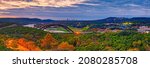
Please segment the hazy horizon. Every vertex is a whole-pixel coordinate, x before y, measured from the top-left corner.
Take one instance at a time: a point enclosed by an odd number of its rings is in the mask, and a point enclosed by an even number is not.
[[[34,18],[30,17],[0,17],[0,19],[5,18],[13,18],[11,19],[16,18],[23,18],[36,19],[46,20],[50,20],[63,21],[68,21],[66,20],[71,21],[89,21],[96,20],[100,20],[108,18],[112,18],[110,17],[103,18],[95,19],[48,19],[36,18],[32,17]],[[136,18],[144,18],[142,17],[115,17],[118,18],[129,18],[127,19]],[[150,18],[150,17],[143,17],[146,18]]]

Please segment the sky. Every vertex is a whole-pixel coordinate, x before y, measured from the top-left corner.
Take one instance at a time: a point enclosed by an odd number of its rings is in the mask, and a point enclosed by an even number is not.
[[[0,18],[36,18],[45,19],[62,20],[68,20],[66,19],[73,20],[92,20],[101,19],[109,17],[146,17],[150,17],[150,0],[0,0]]]

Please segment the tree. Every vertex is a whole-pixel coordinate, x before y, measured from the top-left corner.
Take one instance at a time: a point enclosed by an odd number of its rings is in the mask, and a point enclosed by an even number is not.
[[[12,38],[10,38],[6,40],[5,45],[6,47],[12,49],[16,49],[17,47],[17,40]]]
[[[41,49],[35,45],[36,44],[32,41],[30,41],[25,44],[29,45],[26,47],[31,51],[40,51]]]
[[[17,40],[17,45],[20,46],[26,47],[27,46],[26,42],[27,43],[25,39],[23,38],[21,38]]]
[[[128,51],[139,51],[139,48],[129,48]]]
[[[136,41],[135,41],[131,44],[135,47],[137,47],[141,45],[142,43],[142,41],[140,40]]]
[[[114,49],[110,46],[105,46],[105,49],[103,50],[110,51],[114,51]]]
[[[62,43],[58,45],[58,50],[67,51],[72,51],[76,48],[72,45],[69,45],[68,42],[62,42]]]
[[[150,51],[150,46],[149,45],[145,45],[145,47],[144,47],[146,51]]]
[[[51,34],[47,34],[41,41],[41,47],[44,48],[52,48],[58,44],[57,40],[54,38],[53,37]]]
[[[4,45],[4,43],[7,39],[8,37],[9,36],[0,34],[0,45]]]
[[[38,46],[37,47],[33,41],[27,41],[27,40],[23,38],[17,39],[12,39],[14,38],[6,40],[5,46],[6,44],[7,48],[9,48],[13,50],[26,51],[40,51],[41,50]]]
[[[18,41],[17,45],[19,50],[30,51],[40,51],[41,49],[35,45],[36,44],[32,41],[27,41],[27,40],[23,38],[19,38],[21,39],[18,39]]]

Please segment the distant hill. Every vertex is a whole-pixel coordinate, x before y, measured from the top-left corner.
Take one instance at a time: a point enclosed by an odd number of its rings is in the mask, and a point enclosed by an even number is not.
[[[144,23],[150,23],[150,17],[135,17],[131,18],[119,17],[108,17],[108,18],[97,20],[96,19],[97,22],[106,23],[118,23],[127,22],[131,22]]]
[[[96,20],[83,20],[85,21],[79,20],[81,21],[77,20],[68,20],[70,21],[66,20],[50,20],[52,19],[43,20],[36,18],[0,18],[0,24],[1,22],[8,23],[6,22],[11,23],[18,23],[22,24],[37,23],[58,23],[65,24],[63,23],[67,24],[71,24],[80,23],[78,22],[82,23],[86,24],[84,23],[90,24],[88,23],[92,24],[95,23],[93,24],[107,23],[116,23],[129,22],[144,23],[150,24],[150,17],[135,17],[131,18],[119,17],[108,17],[108,18]]]
[[[43,20],[36,18],[0,18],[0,23],[16,23],[23,24],[36,23],[45,23],[52,22],[54,20],[46,19],[48,20]]]

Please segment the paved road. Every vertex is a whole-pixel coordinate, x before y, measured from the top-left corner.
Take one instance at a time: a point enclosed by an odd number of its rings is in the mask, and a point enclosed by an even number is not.
[[[8,26],[2,27],[0,27],[0,29],[12,27],[16,27],[18,25],[15,24],[13,24]]]

